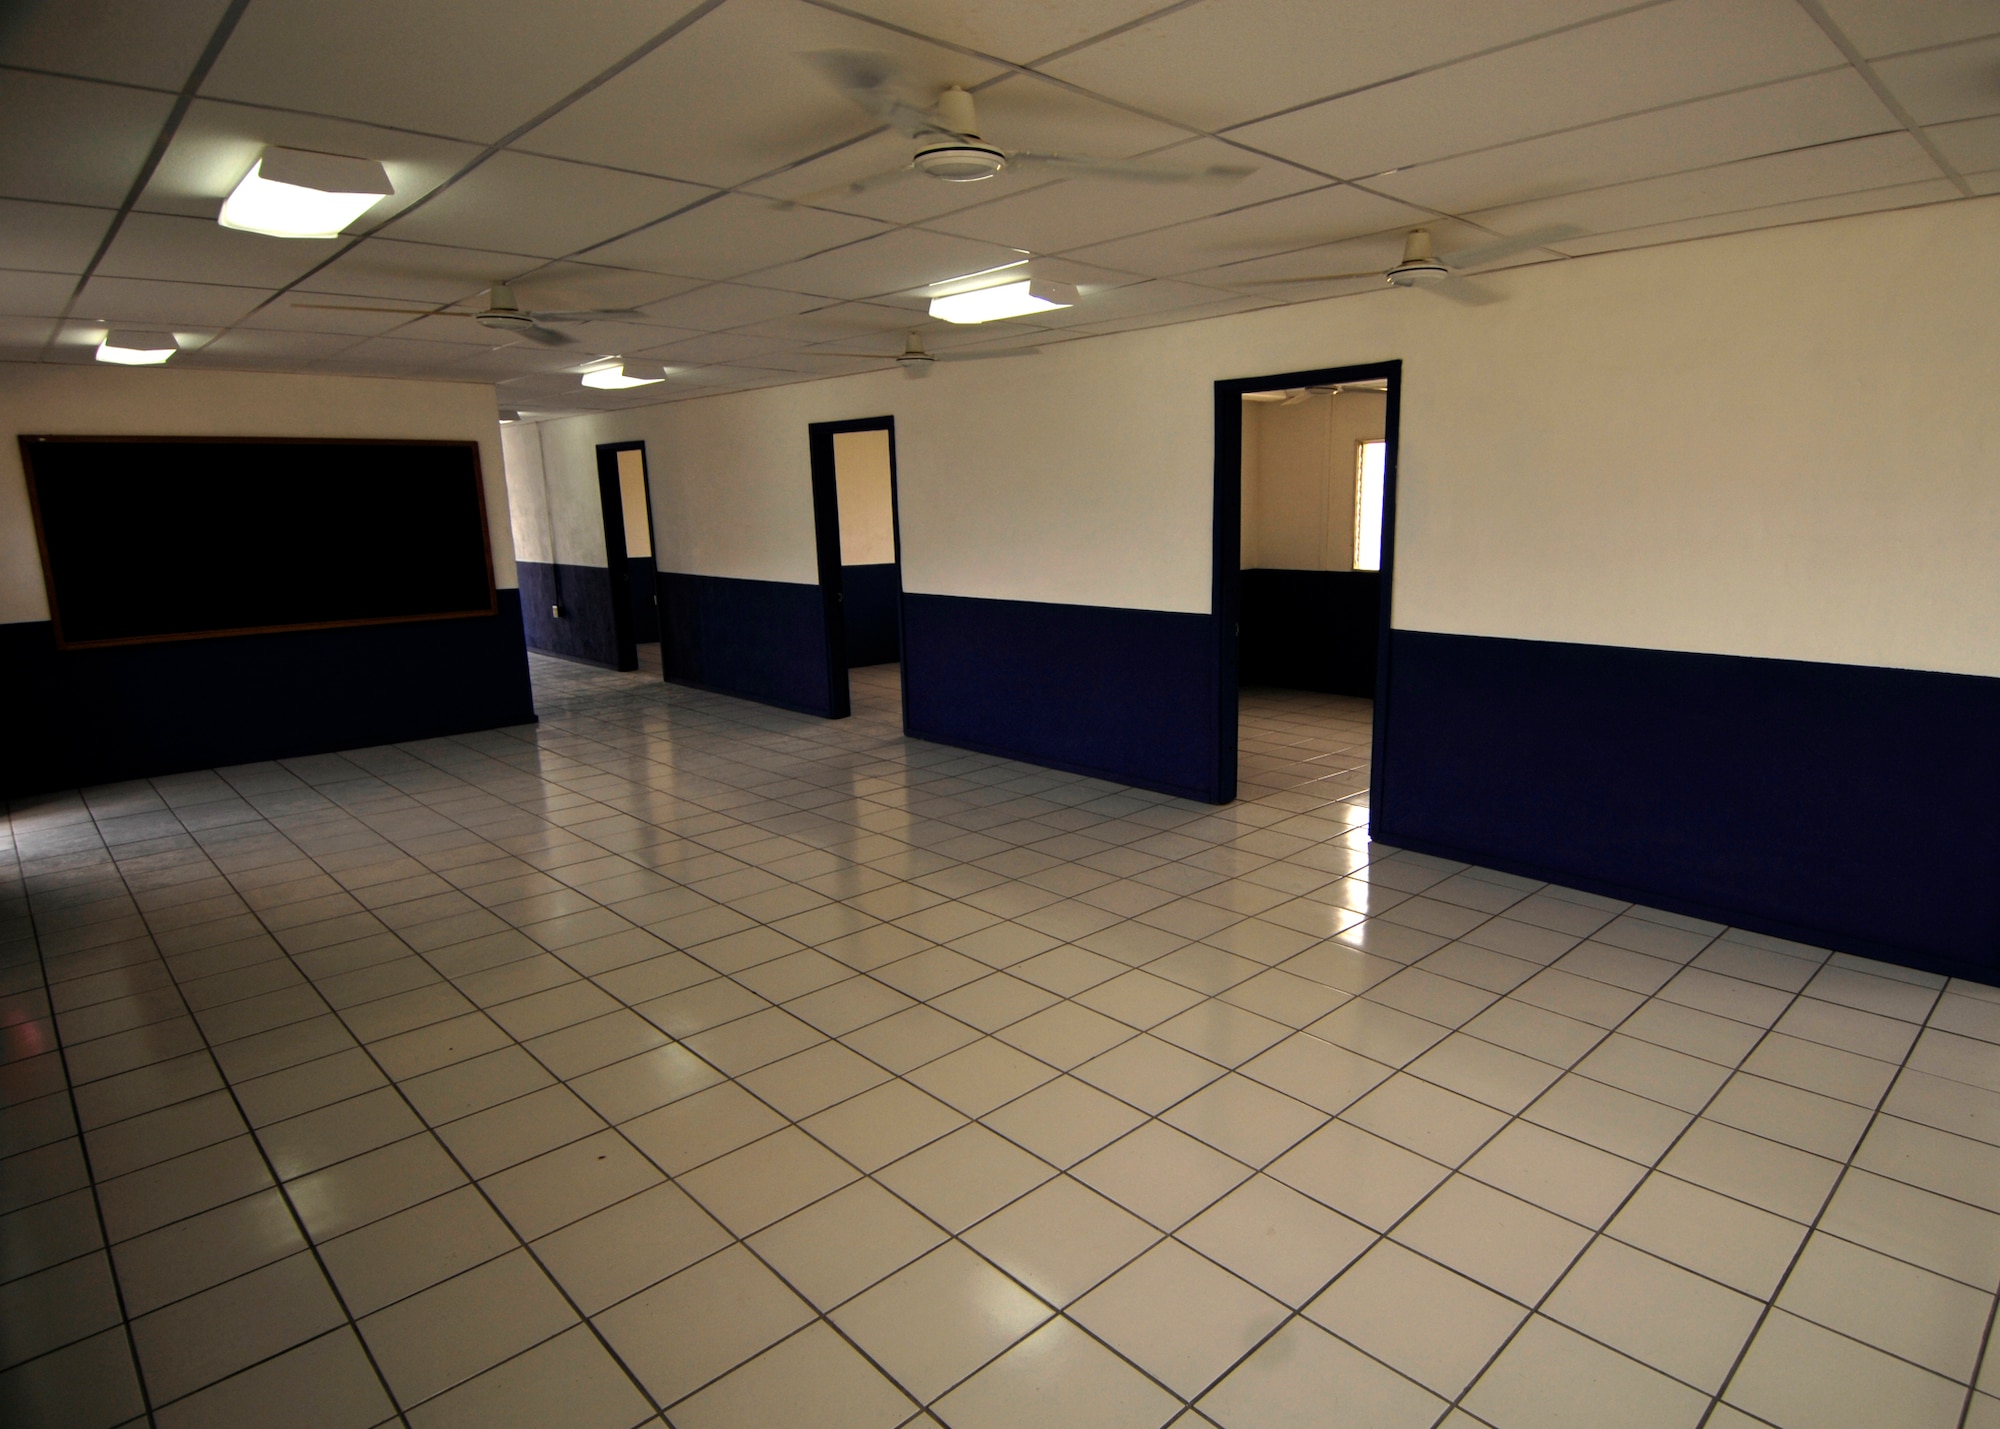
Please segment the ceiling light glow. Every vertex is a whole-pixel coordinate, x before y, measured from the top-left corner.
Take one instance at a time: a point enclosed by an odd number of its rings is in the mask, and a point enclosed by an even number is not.
[[[372,160],[268,147],[226,200],[218,220],[224,227],[281,237],[332,238],[394,190],[382,165]]]
[[[654,384],[665,380],[667,370],[659,364],[627,362],[582,373],[581,384],[587,387],[608,390],[620,390]]]
[[[169,360],[179,349],[176,339],[170,334],[147,332],[111,331],[102,339],[96,351],[97,361],[121,365],[159,365]]]
[[[1023,280],[939,297],[931,300],[928,311],[931,317],[959,324],[977,324],[1073,306],[1077,299],[1077,290],[1071,285],[1043,280]]]

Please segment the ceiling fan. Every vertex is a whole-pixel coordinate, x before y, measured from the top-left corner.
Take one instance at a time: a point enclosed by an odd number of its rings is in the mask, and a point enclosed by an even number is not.
[[[1244,393],[1244,400],[1262,403],[1275,403],[1282,406],[1294,406],[1315,396],[1329,396],[1353,393],[1384,395],[1387,389],[1386,379],[1371,379],[1352,383],[1320,384],[1300,388]]]
[[[586,322],[609,318],[641,318],[646,315],[632,309],[589,309],[554,311],[524,310],[519,305],[509,284],[493,283],[488,291],[486,308],[475,312],[440,309],[420,309],[303,301],[292,303],[293,308],[359,312],[404,314],[413,317],[437,316],[469,318],[490,329],[516,334],[543,345],[571,345],[578,339],[547,324]]]
[[[1085,176],[1153,183],[1229,183],[1255,172],[1255,166],[1234,164],[1184,165],[1142,159],[1114,160],[1067,154],[1001,149],[981,136],[973,95],[956,84],[944,89],[928,107],[911,101],[912,88],[892,58],[872,51],[830,50],[808,54],[803,57],[860,109],[918,144],[909,164],[821,190],[784,204],[808,203],[827,197],[859,194],[918,173],[948,182],[971,182],[989,179],[1008,169],[1045,169],[1054,177]]]
[[[840,352],[811,349],[809,355],[849,358],[863,358],[881,362],[893,361],[911,378],[926,378],[935,363],[1033,356],[1041,351],[1033,346],[981,351],[932,353],[925,348],[920,334],[914,330],[908,333],[904,350],[892,356],[880,353]]]
[[[1402,260],[1388,269],[1258,280],[1241,283],[1235,286],[1256,287],[1311,284],[1379,277],[1397,288],[1426,288],[1457,301],[1478,305],[1499,301],[1497,296],[1464,280],[1462,273],[1544,245],[1581,235],[1585,231],[1572,225],[1554,225],[1450,254],[1435,254],[1429,230],[1419,228],[1408,232]]]

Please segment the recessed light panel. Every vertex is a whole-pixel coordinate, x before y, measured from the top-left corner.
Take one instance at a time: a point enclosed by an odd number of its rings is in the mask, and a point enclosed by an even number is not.
[[[976,324],[1073,306],[1077,299],[1077,290],[1071,285],[1043,280],[1023,280],[934,298],[929,303],[929,314],[933,317],[959,324]]]
[[[641,363],[623,363],[584,373],[581,377],[582,385],[598,389],[619,390],[654,384],[665,380],[667,370],[659,364]]]
[[[149,332],[111,331],[99,344],[96,353],[97,361],[121,365],[157,365],[167,362],[179,349],[176,339],[170,334]]]
[[[223,205],[218,221],[225,227],[282,237],[337,238],[346,226],[394,191],[382,164],[372,160],[268,147]]]

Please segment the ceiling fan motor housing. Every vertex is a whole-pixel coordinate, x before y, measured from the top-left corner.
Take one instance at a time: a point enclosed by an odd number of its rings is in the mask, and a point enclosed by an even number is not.
[[[1452,275],[1451,270],[1432,257],[1415,261],[1404,261],[1387,272],[1388,281],[1397,286],[1406,287],[1423,286],[1439,282]]]
[[[929,176],[950,182],[967,182],[988,179],[1000,173],[1006,166],[1006,156],[1002,151],[980,143],[967,142],[934,146],[920,151],[914,156],[914,164]]]

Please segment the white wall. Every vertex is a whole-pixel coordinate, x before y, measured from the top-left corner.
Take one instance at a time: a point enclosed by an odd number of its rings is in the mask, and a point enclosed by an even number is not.
[[[842,565],[887,564],[896,561],[893,484],[889,432],[876,429],[837,433],[832,438]]]
[[[1391,291],[1061,345],[1030,361],[943,367],[924,383],[874,374],[549,424],[547,450],[588,453],[592,442],[642,435],[651,442],[662,568],[800,582],[815,580],[806,423],[887,413],[896,416],[906,590],[1201,612],[1208,608],[1214,380],[1399,358],[1405,361],[1394,621],[1401,628],[2000,674],[2000,405],[1991,397],[2000,356],[2000,200],[1988,199],[1719,238],[1482,277],[1506,302],[1467,308],[1418,291]]]
[[[502,589],[517,586],[493,389],[472,384],[365,378],[68,365],[0,364],[0,623],[47,620],[49,612],[18,443],[19,434],[296,437],[478,440],[496,582]]]

